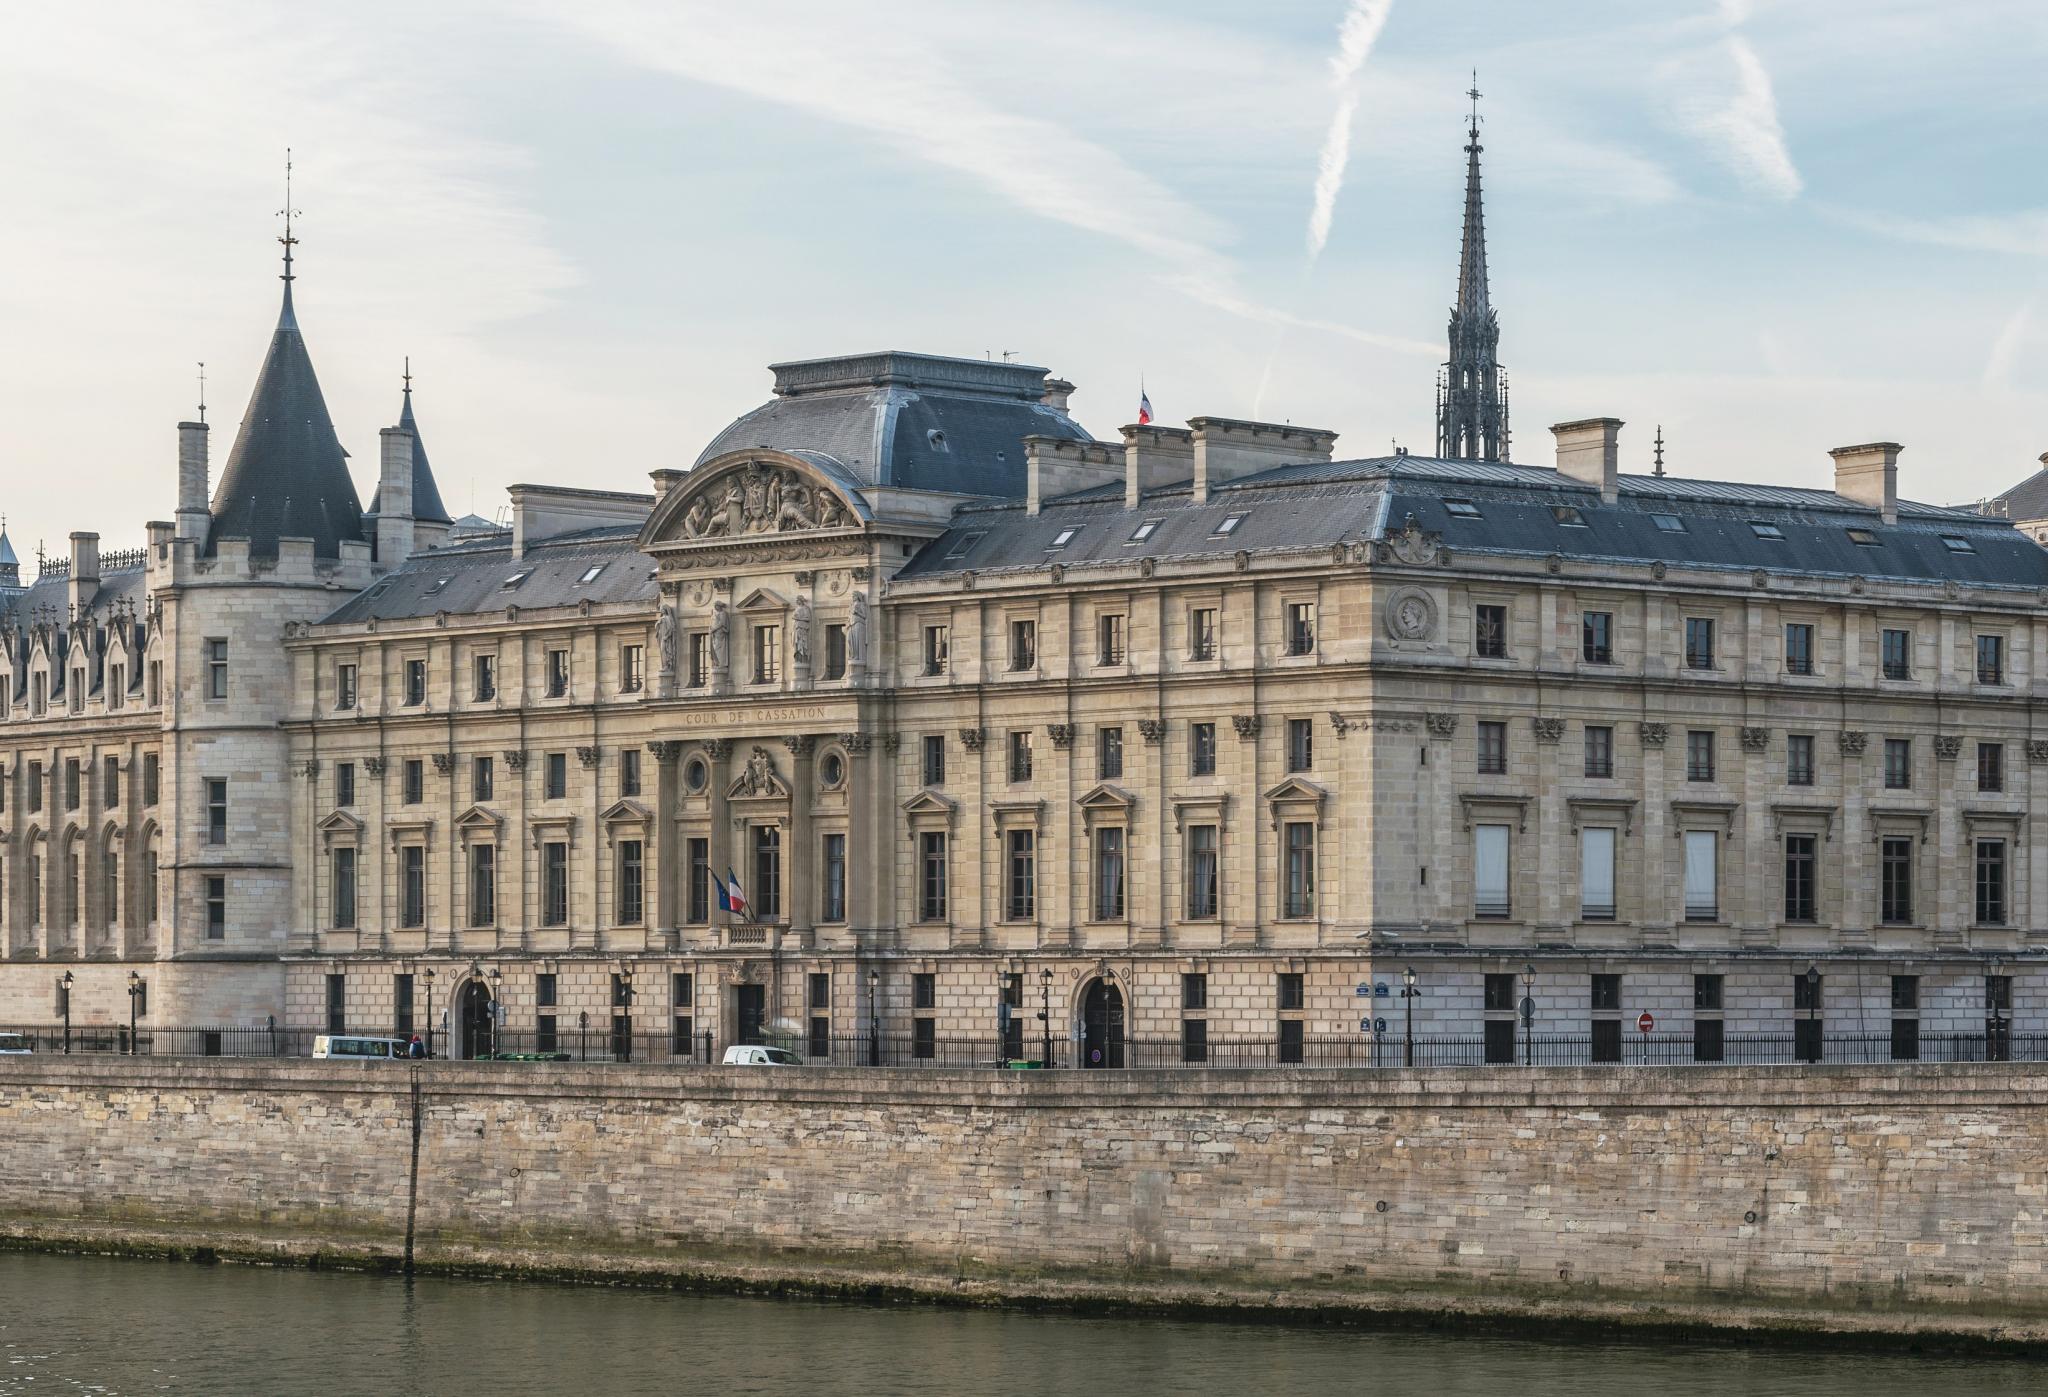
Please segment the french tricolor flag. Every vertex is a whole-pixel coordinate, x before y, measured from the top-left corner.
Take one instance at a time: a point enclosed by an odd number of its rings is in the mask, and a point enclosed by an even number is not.
[[[742,887],[736,875],[729,869],[726,880],[720,885],[719,894],[721,908],[735,915],[744,915],[747,910],[747,900]]]
[[[1153,412],[1148,395],[1141,385],[1141,395],[1138,416],[1138,425],[1150,425],[1153,420]]]

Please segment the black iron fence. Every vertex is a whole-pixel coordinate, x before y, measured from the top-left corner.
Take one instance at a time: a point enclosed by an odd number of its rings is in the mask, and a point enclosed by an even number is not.
[[[1384,1037],[1162,1038],[1055,1040],[1046,1061],[1043,1039],[945,1039],[920,1033],[763,1040],[814,1065],[893,1068],[1199,1068],[1203,1069],[1461,1067],[1494,1065],[1601,1066],[1876,1064],[1891,1062],[2048,1062],[2048,1033],[1894,1033],[1857,1034],[1716,1034],[1534,1035]],[[431,1056],[509,1062],[627,1062],[679,1065],[719,1063],[730,1045],[705,1032],[655,1031],[596,1024],[546,1031],[501,1029],[452,1044],[438,1032],[432,1039]],[[310,1058],[319,1030],[281,1027],[141,1027],[132,1038],[126,1025],[0,1026],[34,1053],[193,1057]],[[358,1028],[350,1036],[411,1040],[413,1031]]]

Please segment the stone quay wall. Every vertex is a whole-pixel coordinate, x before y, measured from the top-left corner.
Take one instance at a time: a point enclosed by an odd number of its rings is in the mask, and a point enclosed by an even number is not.
[[[717,1069],[515,1064],[368,1065],[244,1060],[96,1060],[0,1059],[0,1234],[18,1245],[208,1249],[222,1255],[394,1265],[406,1231],[416,1076],[419,1082],[418,1261],[423,1268],[592,1275],[1014,1299],[1314,1310],[1410,1310],[1531,1319],[1965,1335],[2023,1344],[2048,1341],[2048,1069],[2003,1064],[1883,1068],[1079,1073]]]

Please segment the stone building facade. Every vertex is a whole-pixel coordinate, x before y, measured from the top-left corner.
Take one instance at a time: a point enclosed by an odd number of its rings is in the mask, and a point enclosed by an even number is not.
[[[2048,686],[2048,554],[2005,520],[1900,500],[1894,443],[1843,448],[1814,488],[1623,474],[1613,419],[1560,424],[1554,465],[1405,455],[1340,460],[1331,432],[1207,416],[1096,440],[1067,411],[1072,385],[1024,365],[888,353],[775,365],[775,394],[642,494],[514,486],[507,527],[446,518],[411,408],[382,437],[374,509],[360,510],[290,304],[286,307],[221,484],[208,503],[204,424],[181,426],[179,509],[136,557],[104,558],[79,534],[69,564],[0,591],[6,1016],[47,1023],[66,975],[75,1016],[118,1023],[146,981],[145,1022],[437,1034],[445,1052],[530,1049],[698,1056],[771,1038],[841,1061],[1055,1056],[1085,1063],[1396,1062],[1420,1039],[1425,1059],[1678,1058],[1995,1054],[2048,1032],[2048,844],[2028,817],[2048,751],[2034,714]],[[1493,320],[1481,242],[1469,227],[1459,293]]]

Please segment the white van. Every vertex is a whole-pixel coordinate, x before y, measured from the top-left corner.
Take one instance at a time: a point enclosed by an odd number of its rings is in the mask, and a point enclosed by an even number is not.
[[[797,1067],[803,1066],[803,1059],[795,1053],[786,1049],[768,1046],[751,1046],[735,1045],[727,1049],[723,1058],[723,1065],[739,1065]]]
[[[336,1035],[315,1036],[312,1055],[316,1059],[378,1060],[405,1059],[409,1056],[409,1042],[400,1039],[342,1036]]]
[[[33,1049],[27,1036],[20,1033],[7,1032],[0,1034],[0,1055],[29,1055],[33,1053]]]

